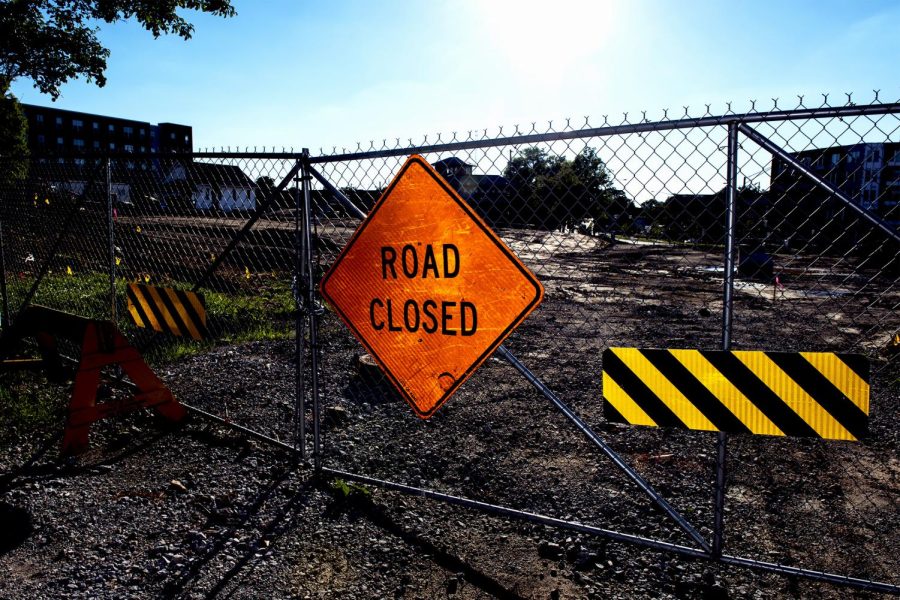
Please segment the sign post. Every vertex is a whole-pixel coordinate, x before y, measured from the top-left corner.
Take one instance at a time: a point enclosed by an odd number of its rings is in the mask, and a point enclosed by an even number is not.
[[[321,292],[417,414],[428,419],[495,350],[543,299],[543,287],[507,246],[421,156],[410,157],[343,250],[321,284]]]

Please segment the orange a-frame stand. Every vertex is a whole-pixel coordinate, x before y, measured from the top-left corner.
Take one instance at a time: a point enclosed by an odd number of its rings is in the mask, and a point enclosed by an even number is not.
[[[88,449],[90,425],[98,420],[143,408],[151,408],[170,421],[179,421],[185,416],[185,409],[174,397],[171,392],[146,364],[138,351],[130,345],[112,322],[91,319],[35,305],[24,310],[9,331],[4,333],[0,352],[5,358],[20,339],[27,337],[36,337],[44,362],[50,373],[59,372],[59,358],[55,338],[62,337],[76,343],[81,343],[81,356],[75,376],[68,417],[61,448],[62,454],[78,454]],[[97,396],[103,367],[118,365],[136,387],[138,392],[130,397],[97,403]]]

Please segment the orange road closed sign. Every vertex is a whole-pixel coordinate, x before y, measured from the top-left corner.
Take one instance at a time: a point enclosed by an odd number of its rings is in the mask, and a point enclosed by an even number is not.
[[[421,156],[411,156],[362,223],[322,281],[321,292],[420,417],[429,418],[490,355],[540,302],[543,296],[543,287],[506,245]]]

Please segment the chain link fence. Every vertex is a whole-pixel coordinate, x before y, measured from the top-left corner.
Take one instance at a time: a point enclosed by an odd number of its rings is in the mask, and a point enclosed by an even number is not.
[[[28,178],[4,186],[3,253],[7,320],[28,300],[92,317],[113,317],[179,394],[211,414],[306,449],[305,427],[315,430],[314,455],[331,472],[455,502],[471,499],[481,508],[539,513],[567,527],[700,557],[712,555],[708,541],[723,533],[724,562],[821,580],[885,590],[898,585],[898,403],[900,388],[900,233],[900,105],[876,98],[867,103],[831,103],[827,97],[743,112],[647,115],[541,124],[314,153],[204,152],[190,156],[32,157]],[[499,353],[479,370],[430,422],[416,419],[333,312],[315,294],[316,285],[409,155],[421,154],[500,236],[546,287],[544,301],[504,345],[539,381],[528,381]],[[716,434],[619,426],[603,419],[602,351],[614,347],[855,352],[872,361],[870,437],[855,443],[743,435],[728,436],[726,447]],[[206,300],[210,338],[197,343],[137,329],[126,312],[125,285],[131,281],[198,291]],[[253,386],[164,376],[172,362],[219,360],[256,375],[246,343],[297,356],[292,396],[265,400],[273,385],[257,380]],[[549,392],[579,417],[581,432],[547,399]],[[296,399],[312,409],[296,422]],[[716,488],[725,490],[724,505],[715,501]],[[724,533],[713,525],[723,509]],[[717,466],[725,477],[725,488],[716,484]],[[236,347],[234,356],[215,349]],[[305,190],[311,210],[303,214]]]

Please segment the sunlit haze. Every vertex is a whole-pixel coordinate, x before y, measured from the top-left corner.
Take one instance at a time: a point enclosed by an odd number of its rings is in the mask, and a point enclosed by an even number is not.
[[[664,107],[683,114],[685,105],[694,113],[724,111],[728,100],[740,111],[756,98],[767,108],[777,96],[787,106],[796,105],[798,94],[810,101],[830,92],[833,100],[851,92],[868,101],[879,88],[884,100],[898,98],[896,57],[900,55],[900,6],[895,2],[673,2],[642,0],[626,2],[555,1],[363,2],[300,3],[287,0],[256,2],[236,0],[237,16],[228,20],[190,14],[196,28],[194,39],[154,38],[132,23],[102,26],[101,40],[112,50],[105,89],[76,80],[64,86],[57,107],[143,120],[191,124],[196,147],[318,148],[349,147],[383,138],[421,141],[426,134],[511,129],[515,125],[562,126],[568,116],[575,125],[625,113],[660,118]],[[12,90],[26,103],[51,104],[26,81],[18,80]]]

